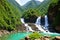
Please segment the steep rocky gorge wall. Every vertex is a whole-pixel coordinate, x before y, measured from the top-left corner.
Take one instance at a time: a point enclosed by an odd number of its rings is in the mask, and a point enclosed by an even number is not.
[[[60,32],[60,1],[57,2],[59,3],[51,3],[48,10],[48,15],[50,27],[52,27],[58,32]]]

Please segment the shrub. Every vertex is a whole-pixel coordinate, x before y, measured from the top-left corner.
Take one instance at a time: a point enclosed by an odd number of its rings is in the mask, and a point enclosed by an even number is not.
[[[37,39],[43,36],[40,34],[41,33],[35,32],[31,34],[28,36],[32,39],[31,40]]]

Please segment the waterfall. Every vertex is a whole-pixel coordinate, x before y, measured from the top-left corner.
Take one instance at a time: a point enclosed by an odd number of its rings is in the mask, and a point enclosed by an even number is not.
[[[48,25],[48,18],[46,14],[45,16],[45,22],[44,29],[48,32],[49,32],[48,27],[49,23]]]
[[[25,24],[24,19],[25,18],[22,18],[20,19],[23,24]]]
[[[41,24],[41,17],[38,17],[35,24],[38,29],[42,32],[46,32],[42,27],[40,24]]]
[[[49,23],[48,25],[48,18],[46,14],[44,18],[45,18],[45,25],[41,26],[41,16],[36,19],[35,25],[38,29],[39,30],[44,33],[50,34],[54,34],[54,33],[50,32],[49,33],[48,27]],[[25,25],[26,29],[27,32],[31,31],[34,32],[34,30],[32,30],[32,29],[28,24],[24,22],[24,18],[22,18],[20,19],[23,24]],[[55,33],[55,35],[56,34],[58,33]],[[45,28],[44,29],[44,27],[45,27]],[[46,29],[46,30],[45,31],[45,29]]]
[[[23,24],[27,27],[27,30],[29,30],[33,32],[32,28],[27,24]]]
[[[35,24],[40,25],[41,23],[41,17],[38,17]]]
[[[32,31],[33,33],[34,29],[33,31],[32,29],[28,24],[24,22],[24,18],[21,18],[21,22],[25,25],[27,33],[28,31]]]
[[[48,22],[48,18],[46,14],[45,16],[45,28],[48,29],[48,24],[49,26]]]

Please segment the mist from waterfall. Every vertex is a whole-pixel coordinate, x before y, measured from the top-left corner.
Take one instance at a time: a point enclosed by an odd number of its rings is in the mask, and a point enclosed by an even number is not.
[[[26,22],[25,24],[24,18],[21,18],[21,22],[25,25],[27,33],[28,31],[32,31],[33,33],[34,29],[33,31],[32,29]]]

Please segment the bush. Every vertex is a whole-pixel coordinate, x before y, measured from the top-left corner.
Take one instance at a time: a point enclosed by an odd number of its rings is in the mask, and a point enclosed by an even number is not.
[[[35,32],[31,34],[28,36],[32,39],[31,40],[37,39],[43,36],[39,33]]]

